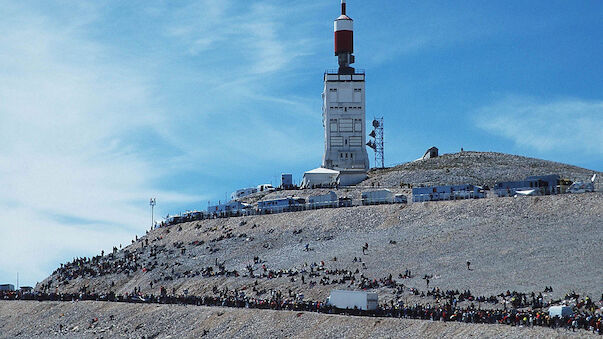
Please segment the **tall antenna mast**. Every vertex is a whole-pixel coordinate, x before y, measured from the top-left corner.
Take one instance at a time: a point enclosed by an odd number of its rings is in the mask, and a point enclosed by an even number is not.
[[[374,118],[372,123],[373,129],[369,135],[374,140],[369,140],[366,145],[373,149],[375,153],[375,162],[374,164],[375,168],[385,168],[384,163],[384,138],[383,117],[379,118]]]
[[[151,209],[151,230],[153,230],[154,226],[154,207],[156,204],[156,198],[150,198],[150,202],[149,202]]]
[[[376,167],[379,163],[381,168],[385,168],[384,163],[384,126],[383,117],[382,117],[375,120],[379,121],[379,126],[375,128],[376,132],[376,153],[375,151],[376,159]]]

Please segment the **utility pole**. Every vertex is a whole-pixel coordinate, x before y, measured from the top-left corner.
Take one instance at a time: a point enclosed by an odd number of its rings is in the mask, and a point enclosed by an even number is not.
[[[156,198],[150,198],[150,202],[149,202],[151,209],[151,230],[153,230],[154,226],[154,207],[156,204]]]

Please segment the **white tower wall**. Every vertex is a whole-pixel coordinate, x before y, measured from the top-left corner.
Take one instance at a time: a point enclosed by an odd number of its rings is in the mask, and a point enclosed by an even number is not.
[[[325,132],[325,151],[323,159],[323,167],[340,171],[344,174],[346,172],[360,174],[361,180],[366,176],[361,175],[369,170],[369,160],[365,145],[366,134],[365,105],[365,75],[357,73],[351,74],[342,74],[327,72],[324,78],[323,105],[323,125]]]

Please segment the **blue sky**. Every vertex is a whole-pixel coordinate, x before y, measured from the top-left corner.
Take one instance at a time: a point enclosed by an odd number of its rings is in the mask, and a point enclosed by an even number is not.
[[[91,256],[143,233],[150,223],[148,198],[157,196],[157,215],[207,207],[207,201],[218,201],[237,188],[277,181],[281,172],[291,172],[298,181],[304,171],[320,165],[323,148],[321,113],[322,76],[325,69],[335,68],[332,27],[339,10],[339,1],[103,1],[0,1],[0,188],[1,231],[0,246],[0,283],[13,282],[19,271],[22,284],[35,285],[61,263],[75,256]],[[349,1],[348,14],[355,19],[356,67],[367,71],[367,116],[385,117],[386,164],[393,165],[415,159],[433,145],[445,153],[459,150],[498,151],[569,163],[603,171],[603,1],[462,1]]]

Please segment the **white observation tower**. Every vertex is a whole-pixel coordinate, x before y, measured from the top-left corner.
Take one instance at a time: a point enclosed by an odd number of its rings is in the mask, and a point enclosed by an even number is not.
[[[326,71],[324,75],[323,108],[323,124],[325,132],[325,150],[322,167],[335,170],[340,172],[339,183],[344,186],[357,184],[367,177],[366,173],[370,167],[368,155],[365,146],[365,73],[350,66],[355,60],[353,53],[353,20],[346,15],[346,0],[341,0],[341,15],[334,22],[335,54],[338,59],[339,67],[337,71]]]

